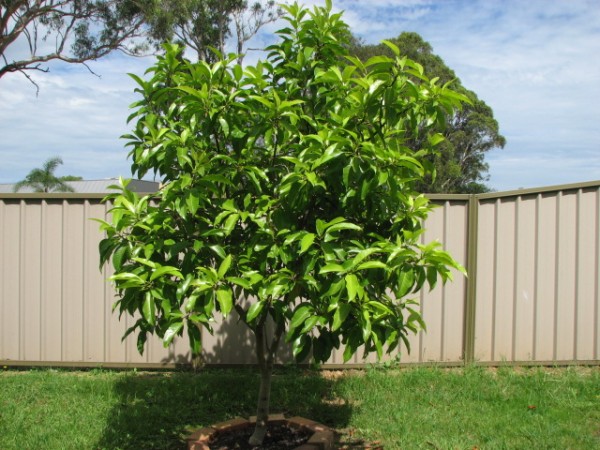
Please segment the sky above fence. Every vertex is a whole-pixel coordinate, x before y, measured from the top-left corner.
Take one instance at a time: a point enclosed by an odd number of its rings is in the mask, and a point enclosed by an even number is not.
[[[506,148],[489,152],[490,176],[489,185],[496,190],[503,190],[587,181],[600,179],[600,111],[597,106],[600,100],[600,10],[597,0],[509,0],[500,2],[485,0],[338,0],[333,7],[345,11],[344,17],[354,32],[371,44],[406,31],[417,31],[456,73],[466,87],[476,92],[494,111],[507,142]],[[133,82],[125,73],[142,74],[154,58],[133,58],[116,53],[89,66],[101,77],[92,76],[83,66],[51,64],[49,74],[34,73],[33,77],[40,86],[40,93],[21,75],[12,73],[0,80],[0,184],[22,180],[30,170],[52,156],[61,156],[65,164],[57,171],[58,175],[78,175],[90,180],[130,174],[124,143],[119,137],[130,129],[125,122],[129,104],[136,100]],[[249,47],[259,47],[272,40],[272,31],[283,24],[278,23],[265,28]],[[259,56],[253,52],[246,60],[251,63]],[[311,0],[304,4],[324,4],[323,0]]]

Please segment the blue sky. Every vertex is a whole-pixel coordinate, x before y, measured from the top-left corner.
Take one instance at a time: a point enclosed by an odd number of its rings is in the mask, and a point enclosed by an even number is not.
[[[406,31],[415,31],[433,46],[434,51],[453,69],[466,87],[474,91],[493,109],[507,143],[504,149],[491,151],[486,158],[491,167],[489,185],[497,190],[545,186],[600,179],[600,14],[600,3],[596,0],[367,0],[334,0],[334,8],[346,11],[344,17],[354,32],[371,44]],[[135,59],[117,53],[90,65],[100,78],[90,74],[84,67],[52,63],[49,74],[33,74],[40,87],[39,97],[29,82],[20,74],[10,74],[0,79],[0,184],[18,181],[49,157],[61,156],[65,163],[56,173],[79,175],[89,180],[130,175],[127,151],[119,136],[130,130],[125,122],[130,104],[135,101],[134,84],[125,73],[141,74],[152,62],[152,58]],[[272,38],[270,34],[281,23],[266,27],[250,46],[257,47]],[[311,0],[304,4],[323,4],[321,0]]]

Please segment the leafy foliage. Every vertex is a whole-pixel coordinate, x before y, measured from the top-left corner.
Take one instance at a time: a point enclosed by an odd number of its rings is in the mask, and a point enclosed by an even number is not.
[[[270,315],[277,323],[289,323],[288,339],[294,341],[295,353],[303,357],[314,345],[315,357],[323,362],[342,339],[347,345],[346,359],[362,345],[381,354],[385,344],[394,347],[420,320],[415,310],[405,314],[406,296],[419,290],[427,281],[434,287],[438,275],[447,281],[457,264],[435,244],[421,245],[422,222],[430,210],[427,198],[411,189],[415,181],[424,178],[429,167],[421,161],[431,149],[412,150],[404,145],[403,134],[408,128],[430,145],[443,141],[440,135],[428,133],[459,105],[460,96],[426,77],[419,65],[405,58],[376,57],[364,64],[355,58],[341,66],[344,48],[335,36],[346,28],[340,17],[318,7],[312,14],[295,5],[288,8],[289,27],[278,32],[282,42],[271,47],[267,60],[247,69],[231,63],[234,56],[211,65],[203,61],[193,64],[181,58],[181,49],[169,45],[165,56],[160,56],[149,80],[136,79],[143,99],[135,104],[136,129],[128,137],[135,175],[140,177],[153,170],[165,183],[156,202],[125,189],[108,197],[114,204],[111,223],[103,223],[108,236],[101,244],[102,264],[111,257],[116,272],[113,278],[123,297],[117,303],[121,311],[143,313],[135,328],[159,333],[167,345],[188,324],[195,348],[195,324],[209,328],[215,310],[228,314],[241,296],[257,299],[248,310],[237,309],[243,321],[254,330]]]
[[[436,177],[426,177],[424,182],[417,183],[417,190],[433,193],[477,193],[490,191],[484,183],[488,179],[487,174],[489,167],[485,160],[485,155],[489,150],[505,147],[505,138],[500,134],[498,123],[494,117],[492,109],[473,92],[465,88],[455,74],[438,55],[434,54],[431,45],[415,32],[403,32],[398,37],[390,39],[400,50],[401,54],[421,64],[428,75],[432,77],[439,77],[440,83],[451,83],[454,89],[469,99],[468,103],[448,116],[448,124],[443,134],[445,139],[436,152],[427,158],[435,165]],[[349,45],[350,52],[364,61],[374,56],[383,54],[393,56],[391,49],[386,44],[368,45],[362,43],[359,39],[353,38]],[[411,146],[416,149],[420,148],[421,143],[416,140]]]
[[[332,350],[343,344],[346,361],[361,347],[382,357],[424,324],[410,296],[427,284],[432,287],[451,278],[451,268],[462,269],[437,243],[421,244],[423,222],[431,208],[426,197],[415,192],[414,184],[431,172],[426,158],[444,138],[436,132],[465,97],[428,78],[420,65],[400,55],[398,47],[388,42],[395,57],[377,56],[364,63],[346,54],[347,26],[328,4],[310,11],[295,4],[285,7],[288,26],[278,32],[279,42],[268,48],[268,58],[254,66],[240,67],[235,54],[211,64],[203,60],[193,64],[183,58],[181,48],[170,45],[149,72],[149,80],[134,76],[142,99],[133,105],[134,130],[127,137],[134,175],[141,177],[151,171],[164,182],[156,198],[138,196],[122,183],[121,192],[107,197],[113,203],[111,221],[102,223],[108,237],[100,243],[101,264],[113,259],[114,281],[121,297],[115,305],[121,313],[139,313],[139,318],[129,332],[137,331],[140,352],[149,332],[158,334],[166,345],[186,331],[194,351],[200,351],[200,326],[211,331],[214,314],[235,312],[256,336],[257,356],[266,384],[280,340],[285,335],[297,359],[328,360]],[[406,145],[406,135],[418,136],[423,147],[415,151]],[[268,319],[276,325],[272,337],[264,329]]]

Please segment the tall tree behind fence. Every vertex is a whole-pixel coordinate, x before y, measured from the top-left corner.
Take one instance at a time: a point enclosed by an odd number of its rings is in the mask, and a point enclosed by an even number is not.
[[[405,363],[432,362],[459,364],[466,360],[485,363],[512,362],[564,363],[568,362],[597,363],[600,359],[600,185],[599,181],[559,187],[478,195],[431,196],[439,206],[427,219],[425,241],[438,239],[451,254],[469,270],[469,279],[456,274],[454,282],[420,295],[421,309],[428,329],[411,338],[411,353],[389,355]],[[102,236],[92,218],[104,218],[108,209],[99,195],[67,194],[0,194],[0,365],[40,365],[169,367],[190,362],[190,354],[185,337],[166,350],[158,339],[150,338],[143,356],[138,354],[134,335],[121,344],[121,337],[132,319],[124,316],[121,323],[111,309],[116,294],[108,282],[109,268],[99,271],[98,243]],[[215,335],[203,335],[204,361],[209,364],[251,364],[255,361],[249,335],[232,314],[215,327]],[[341,366],[343,349],[334,352],[326,367]],[[284,347],[279,361],[290,361],[290,352]],[[359,356],[345,365],[365,364]]]

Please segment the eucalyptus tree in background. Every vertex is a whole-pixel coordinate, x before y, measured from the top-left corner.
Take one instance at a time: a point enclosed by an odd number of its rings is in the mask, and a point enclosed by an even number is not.
[[[257,0],[251,3],[245,0],[65,0],[58,1],[41,0],[0,0],[0,79],[10,73],[22,73],[39,89],[31,73],[36,72],[49,72],[48,63],[53,60],[84,65],[91,71],[87,62],[99,59],[116,50],[135,56],[148,54],[153,45],[159,46],[166,41],[174,40],[193,50],[199,59],[208,59],[212,57],[209,47],[217,48],[223,53],[227,39],[231,36],[231,29],[235,32],[235,46],[241,58],[244,45],[265,24],[279,18],[280,10],[273,0]]]
[[[256,446],[264,439],[269,408],[272,369],[280,342],[287,341],[298,361],[310,357],[323,363],[341,345],[346,362],[362,347],[366,353],[376,352],[379,357],[407,341],[408,335],[423,326],[414,296],[422,287],[451,279],[453,270],[465,270],[435,243],[422,244],[423,223],[431,208],[426,197],[415,192],[415,183],[427,177],[430,165],[422,163],[444,139],[439,132],[465,97],[428,78],[420,65],[402,56],[396,45],[387,42],[393,57],[377,56],[364,63],[347,55],[348,28],[327,0],[326,6],[308,10],[296,4],[283,7],[288,26],[277,33],[279,41],[268,48],[267,60],[245,68],[236,63],[237,54],[214,62],[187,62],[178,46],[168,45],[145,80],[135,75],[141,97],[133,106],[133,130],[127,137],[134,177],[154,172],[164,185],[156,195],[140,197],[121,182],[120,191],[107,197],[112,205],[109,222],[101,221],[106,237],[100,244],[101,266],[111,260],[119,299],[114,306],[122,314],[140,315],[126,335],[137,331],[138,349],[142,352],[149,332],[157,334],[168,346],[176,336],[187,334],[194,355],[201,351],[201,328],[211,331],[216,317],[233,313],[253,332],[260,377],[256,428],[249,442]],[[423,143],[417,151],[407,145],[406,133]]]
[[[0,78],[10,73],[20,73],[24,75],[37,86],[30,74],[35,71],[48,72],[48,62],[54,60],[70,63],[85,64],[89,61],[98,59],[117,49],[130,54],[138,54],[141,49],[135,39],[143,35],[144,18],[135,1],[93,0],[64,0],[60,1],[40,0],[0,0]]]
[[[400,48],[401,54],[421,64],[430,77],[439,77],[441,83],[452,83],[452,88],[469,98],[469,102],[461,109],[448,116],[448,124],[443,134],[446,139],[438,148],[437,152],[428,157],[435,167],[436,177],[426,177],[425,181],[418,184],[418,189],[424,192],[435,193],[479,193],[491,190],[484,184],[489,178],[487,174],[489,167],[485,160],[486,153],[490,150],[504,148],[505,138],[500,134],[498,122],[494,117],[493,110],[473,92],[464,87],[456,75],[433,50],[432,46],[418,34],[413,32],[403,32],[397,37],[389,40]],[[364,61],[375,55],[383,54],[391,56],[393,52],[384,44],[367,45],[354,37],[349,44],[350,52]],[[417,140],[410,145],[417,150],[422,143]]]
[[[17,192],[25,187],[33,189],[34,192],[42,193],[57,192],[76,192],[71,186],[67,184],[67,181],[76,181],[81,180],[81,177],[69,176],[57,177],[54,172],[63,162],[60,157],[49,158],[41,168],[32,169],[25,179],[15,184],[12,191]]]
[[[262,26],[279,18],[282,10],[276,5],[274,0],[257,0],[249,2],[245,0],[158,0],[145,3],[144,10],[145,20],[149,27],[149,37],[159,46],[165,42],[174,42],[184,46],[195,53],[196,59],[214,62],[218,58],[211,48],[217,49],[221,54],[225,54],[226,41],[233,36],[240,65],[244,54],[244,44],[257,33]]]

